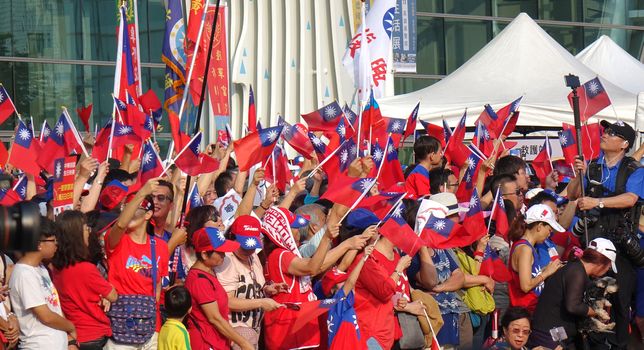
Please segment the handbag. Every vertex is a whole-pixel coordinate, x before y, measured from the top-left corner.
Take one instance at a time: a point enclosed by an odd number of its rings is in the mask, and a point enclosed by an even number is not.
[[[495,302],[491,294],[480,286],[473,286],[475,287],[466,288],[464,292],[459,292],[465,304],[471,311],[480,315],[485,315],[495,311]],[[479,275],[478,265],[475,260],[470,257],[460,249],[456,249],[455,252],[458,259],[460,268],[466,273],[473,275]]]
[[[154,334],[156,330],[156,288],[157,272],[156,259],[155,238],[151,237],[150,243],[151,247],[152,274],[153,296],[145,295],[120,295],[115,303],[112,304],[110,309],[107,313],[111,323],[112,333],[112,339],[119,343],[131,345],[140,345],[146,343]]]
[[[399,340],[399,345],[400,349],[420,349],[425,347],[425,338],[417,317],[418,316],[403,312],[397,312],[397,316],[399,324],[402,330],[403,335]]]

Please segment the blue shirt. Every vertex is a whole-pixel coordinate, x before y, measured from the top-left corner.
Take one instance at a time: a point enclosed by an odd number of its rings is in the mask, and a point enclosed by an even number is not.
[[[622,161],[617,162],[614,166],[610,167],[606,165],[604,156],[599,157],[596,162],[601,166],[602,170],[600,172],[601,179],[592,179],[601,183],[605,188],[611,192],[615,192],[615,189],[618,171]],[[626,182],[625,191],[637,194],[640,200],[644,199],[644,168],[640,167],[633,172],[628,178]],[[583,179],[585,187],[587,184],[588,178],[585,175]],[[604,192],[604,195],[608,195],[610,192]]]

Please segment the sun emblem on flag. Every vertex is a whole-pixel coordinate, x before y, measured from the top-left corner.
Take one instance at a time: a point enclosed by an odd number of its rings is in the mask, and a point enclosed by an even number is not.
[[[44,137],[48,137],[50,134],[50,129],[48,128],[44,128],[42,131],[42,133]]]
[[[470,209],[476,206],[478,202],[478,198],[477,197],[473,197],[470,199],[469,206]]]
[[[335,299],[326,299],[321,302],[326,305],[330,305],[335,303]]]
[[[383,156],[383,151],[379,148],[375,149],[374,150],[373,154],[373,158],[376,162],[380,162],[382,160]]]
[[[437,220],[433,225],[434,230],[439,231],[443,231],[441,230],[445,229],[446,225],[444,220]]]
[[[148,118],[146,122],[146,126],[149,130],[153,130],[153,122],[151,118]]]
[[[57,135],[62,137],[62,136],[64,133],[64,126],[62,122],[58,122],[55,127],[55,130]]]
[[[313,144],[316,146],[320,146],[322,144],[322,140],[319,138],[315,136],[312,139]]]
[[[392,125],[392,131],[399,131],[401,128],[401,123],[397,121],[395,121]]]
[[[344,125],[339,125],[337,130],[339,135],[343,137],[346,135],[346,129]]]
[[[472,177],[471,174],[468,173],[465,178],[465,181],[469,183],[470,182],[472,181]]]
[[[329,334],[332,334],[333,332],[332,328],[335,324],[333,322],[333,315],[329,315],[329,317],[327,321],[328,331]]]
[[[468,169],[473,169],[475,166],[475,161],[471,156],[467,158],[466,163],[468,167]]]
[[[372,186],[372,181],[367,179],[363,179],[362,181],[361,179],[360,186],[361,190],[364,191],[369,190]]]
[[[403,213],[402,214],[403,209],[402,205],[399,205],[394,211],[392,214],[392,217],[401,218]]]
[[[247,247],[251,247],[251,248],[256,246],[256,242],[255,240],[251,238],[247,238],[245,241],[245,246]]]
[[[119,128],[119,134],[124,135],[125,135],[131,132],[132,128],[130,126],[124,125]]]
[[[275,141],[275,140],[278,136],[277,132],[274,130],[268,131],[267,138],[271,143]]]
[[[145,152],[145,153],[142,160],[143,161],[143,165],[148,165],[152,160],[152,153],[148,151],[149,152]]]
[[[593,81],[590,82],[588,86],[589,91],[593,94],[596,94],[599,90],[600,88],[598,83],[597,85],[597,82],[593,80]]]
[[[357,146],[356,145],[352,145],[350,148],[351,155],[352,154],[356,154],[357,150]]]
[[[218,230],[217,234],[217,238],[221,241],[225,241],[225,232],[222,230]]]
[[[21,187],[19,190],[19,193],[22,198],[25,198],[26,196],[26,189],[25,187]]]
[[[559,137],[561,143],[564,147],[567,146],[567,142],[568,142],[566,135],[562,134],[560,134]]]
[[[29,130],[25,129],[26,128],[21,128],[18,133],[18,137],[19,135],[20,139],[25,140],[29,139],[31,135],[30,134]]]
[[[336,110],[334,106],[330,105],[331,106],[327,106],[324,110],[325,119],[330,120],[334,117],[336,116]]]
[[[340,154],[340,162],[343,164],[347,162],[348,158],[348,154],[347,150],[342,150]]]
[[[117,100],[117,103],[119,107],[119,109],[126,109],[126,106],[123,101],[119,100]]]

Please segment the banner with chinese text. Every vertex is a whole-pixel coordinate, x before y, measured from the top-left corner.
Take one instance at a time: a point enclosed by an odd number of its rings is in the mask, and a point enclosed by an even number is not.
[[[392,33],[393,67],[395,72],[416,73],[416,53],[417,48],[416,27],[416,0],[397,0],[393,23]]]
[[[54,161],[53,193],[52,205],[55,216],[63,212],[63,211],[73,209],[73,196],[76,165],[76,157],[72,156],[71,157],[59,158]]]

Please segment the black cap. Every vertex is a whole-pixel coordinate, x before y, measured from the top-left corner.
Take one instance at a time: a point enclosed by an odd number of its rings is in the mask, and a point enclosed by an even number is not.
[[[633,145],[635,141],[636,135],[636,131],[629,125],[621,121],[618,121],[614,123],[611,123],[603,119],[600,124],[605,128],[609,128],[615,132],[619,136],[630,143],[626,149],[626,150],[630,149]]]

